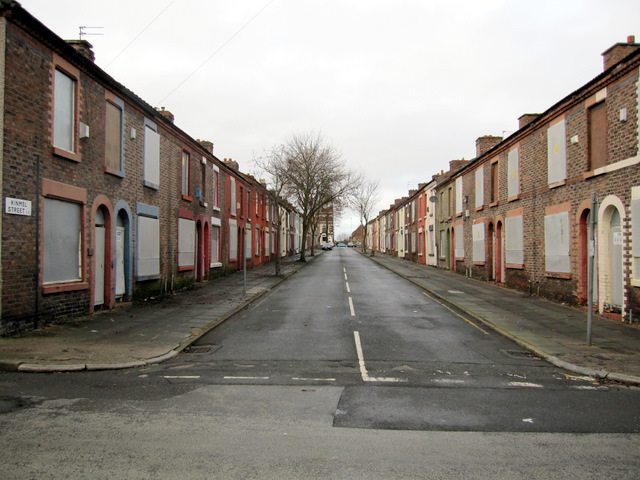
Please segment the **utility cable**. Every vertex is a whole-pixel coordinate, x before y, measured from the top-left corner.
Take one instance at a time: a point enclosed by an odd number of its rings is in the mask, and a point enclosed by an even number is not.
[[[185,83],[202,68],[207,63],[239,34],[254,20],[276,0],[271,0],[260,10],[229,38],[217,49],[208,57],[193,71],[155,105],[159,105],[170,96],[179,88]]]
[[[150,23],[131,40],[110,62],[106,64],[105,68],[112,64],[116,60],[149,28],[173,3],[177,0],[172,0]]]

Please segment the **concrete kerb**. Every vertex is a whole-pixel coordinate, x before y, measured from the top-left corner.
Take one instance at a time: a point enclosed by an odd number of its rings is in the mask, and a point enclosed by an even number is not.
[[[297,263],[290,272],[275,278],[274,282],[263,290],[252,295],[235,307],[200,329],[197,334],[193,334],[181,341],[176,347],[161,355],[154,357],[137,361],[112,364],[34,364],[19,362],[2,362],[1,369],[5,371],[17,371],[23,373],[44,373],[67,372],[113,370],[142,367],[161,363],[175,357],[194,343],[203,336],[269,292],[291,276],[296,273],[308,263],[317,257],[313,256],[304,263]]]
[[[414,279],[405,275],[378,261],[373,257],[362,254],[378,264],[425,290],[438,299],[452,305],[459,310],[490,328],[502,336],[510,340],[533,353],[554,366],[600,380],[608,379],[621,383],[632,385],[640,385],[640,377],[637,377],[619,373],[596,370],[566,362],[546,352],[514,335],[487,319],[459,304],[450,298],[437,293]]]

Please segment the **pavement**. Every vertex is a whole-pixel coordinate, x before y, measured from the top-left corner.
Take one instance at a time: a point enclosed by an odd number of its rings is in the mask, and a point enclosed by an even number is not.
[[[192,289],[139,304],[130,304],[111,310],[45,327],[15,337],[0,337],[0,371],[37,372],[54,372],[137,368],[160,363],[177,355],[209,331],[264,295],[309,263],[298,262],[297,256],[282,259],[282,276],[276,276],[273,263],[246,270],[246,290],[243,272],[238,272],[200,284]],[[582,310],[554,303],[516,291],[471,279],[445,270],[423,266],[381,253],[368,258],[423,288],[428,295],[515,342],[523,348],[561,368],[598,379],[640,386],[640,327],[593,315],[592,346],[587,346],[587,313]],[[324,252],[318,250],[315,257],[306,256],[311,262]]]

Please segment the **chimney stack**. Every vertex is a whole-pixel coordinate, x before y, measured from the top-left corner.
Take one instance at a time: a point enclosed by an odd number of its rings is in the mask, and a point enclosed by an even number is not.
[[[518,118],[519,124],[519,129],[521,129],[539,117],[539,114],[527,113],[529,114],[524,114],[520,117]]]
[[[211,141],[205,140],[199,140],[200,139],[197,140],[202,147],[210,153],[213,154],[214,146],[214,145]]]
[[[631,35],[627,37],[627,43],[617,43],[611,47],[602,54],[603,58],[604,70],[607,70],[616,64],[639,48],[640,44],[635,43],[635,36]]]
[[[480,137],[476,140],[476,158],[481,156],[492,148],[499,144],[503,139],[504,137],[488,135]]]
[[[169,111],[164,108],[166,107],[160,107],[160,109],[156,109],[156,111],[171,123],[174,123],[174,115]]]
[[[238,162],[234,161],[230,158],[225,158],[223,161],[228,167],[235,171],[239,171],[239,166]]]
[[[95,56],[93,50],[93,45],[88,42],[89,41],[83,40],[66,40],[67,44],[71,46],[80,54],[92,61],[95,61]]]

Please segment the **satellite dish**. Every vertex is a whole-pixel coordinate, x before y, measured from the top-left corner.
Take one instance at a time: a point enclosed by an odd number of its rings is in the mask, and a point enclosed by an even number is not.
[[[430,202],[435,203],[437,201],[437,197],[435,196],[431,196],[429,199]]]

